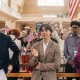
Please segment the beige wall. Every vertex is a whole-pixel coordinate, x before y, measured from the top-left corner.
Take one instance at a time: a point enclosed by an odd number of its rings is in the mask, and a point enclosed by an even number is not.
[[[27,26],[25,27],[30,27],[31,31],[35,31],[36,27],[36,24],[34,23],[29,23],[25,22],[28,24],[24,24]]]
[[[31,31],[33,31],[33,33],[36,29],[36,27],[35,26],[31,26]]]
[[[14,10],[18,11],[18,7],[19,9],[21,7],[22,9],[24,2],[24,0],[11,0],[11,6]]]
[[[4,27],[5,26],[5,22],[0,21],[0,29]]]
[[[20,23],[16,23],[16,29],[20,30],[21,31],[22,31],[21,26],[21,24]]]
[[[21,22],[17,22],[16,25],[16,29],[20,30],[21,31],[22,31],[22,27],[23,23],[27,28],[27,26],[30,27],[31,31],[35,31],[36,27],[36,25],[34,24],[27,24],[23,22],[19,23]]]
[[[5,21],[5,26],[6,24],[9,28],[14,29],[16,28],[16,22],[15,21],[7,20],[9,21]]]

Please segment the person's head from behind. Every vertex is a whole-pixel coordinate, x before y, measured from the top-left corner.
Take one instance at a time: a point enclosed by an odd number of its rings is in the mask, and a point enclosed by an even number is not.
[[[12,36],[12,35],[16,37],[14,38],[19,38],[20,35],[20,31],[16,29],[13,29],[9,31],[8,34],[8,35]]]
[[[52,31],[53,33],[52,27],[48,24],[42,24],[39,30],[41,34],[41,36],[43,39],[47,39],[50,38]]]
[[[71,28],[73,36],[77,37],[76,36],[78,35],[78,31],[79,23],[78,21],[72,21],[70,24],[70,25],[72,29]]]

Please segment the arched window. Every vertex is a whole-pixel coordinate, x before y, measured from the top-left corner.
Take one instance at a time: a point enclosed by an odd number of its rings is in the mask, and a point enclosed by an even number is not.
[[[64,0],[38,0],[38,6],[64,6]]]

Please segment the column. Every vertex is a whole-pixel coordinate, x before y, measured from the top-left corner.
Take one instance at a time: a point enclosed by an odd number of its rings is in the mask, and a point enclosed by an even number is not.
[[[62,21],[59,21],[60,26],[59,27],[61,30],[63,28]]]
[[[11,0],[8,0],[8,6],[11,7]]]
[[[5,21],[5,26],[7,26],[12,29],[15,29],[16,27],[16,22],[15,21],[7,20],[9,21]]]

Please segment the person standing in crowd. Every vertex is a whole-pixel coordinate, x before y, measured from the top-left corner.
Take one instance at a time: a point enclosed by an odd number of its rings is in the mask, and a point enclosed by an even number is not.
[[[27,31],[23,31],[20,33],[20,37],[18,38],[21,42],[22,44],[23,40],[23,37],[27,37],[26,32]]]
[[[60,58],[61,60],[60,53],[60,49],[57,43],[56,43],[50,39],[51,33],[52,33],[52,29],[50,25],[48,24],[45,24],[41,25],[41,26],[39,30],[41,33],[42,38],[44,39],[34,44],[31,51],[32,51],[32,55],[29,61],[29,65],[30,67],[34,67],[34,71],[33,69],[31,80],[57,80],[56,71],[57,70],[59,69],[60,65]]]
[[[70,24],[70,25],[72,29],[71,33],[69,34],[65,41],[64,46],[64,53],[65,57],[67,60],[66,66],[65,69],[66,74],[67,73],[71,73],[76,71],[74,65],[73,60],[74,62],[74,58],[77,53],[77,49],[80,43],[80,35],[78,34],[79,22],[77,21],[72,21]],[[67,77],[67,80],[72,80],[72,77]],[[76,80],[79,80],[79,78],[76,78]]]
[[[30,48],[30,42],[29,44],[26,38],[26,37],[21,38],[23,39],[23,42],[21,44],[21,62],[24,63],[28,63],[29,59],[29,55],[26,54],[30,53],[30,50],[26,50]],[[20,69],[25,71],[26,70],[25,67],[20,67],[22,68]]]
[[[20,51],[21,48],[21,42],[22,41],[18,40],[18,38],[20,35],[20,34],[19,30],[13,29],[9,31],[8,34],[11,38],[14,43],[15,41],[15,43],[18,47]],[[15,64],[14,63],[13,68],[11,72],[12,73],[19,73],[20,68],[19,63],[19,55],[18,57]],[[9,52],[10,60],[12,58],[13,52],[10,48],[9,50]],[[14,77],[10,78],[7,79],[9,80],[17,80],[17,76],[16,78]]]
[[[6,75],[4,74],[9,73],[12,71],[13,67],[14,63],[15,65],[17,58],[18,60],[19,53],[19,49],[9,36],[6,35],[2,33],[0,33],[0,46],[1,44],[0,49],[0,80],[7,80]],[[14,53],[10,61],[9,57],[9,54],[8,49],[10,48]]]
[[[67,36],[67,34],[66,33],[62,33],[58,35],[58,34],[55,30],[53,33],[54,36],[57,40],[60,47],[61,55],[61,65],[64,64],[65,64],[66,60],[64,54],[64,42]],[[61,66],[59,70],[59,72],[64,72],[65,71],[63,66]]]

